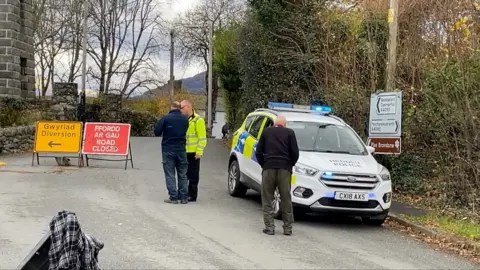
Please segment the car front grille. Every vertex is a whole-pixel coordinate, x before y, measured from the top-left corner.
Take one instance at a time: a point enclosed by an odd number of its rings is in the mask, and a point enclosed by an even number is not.
[[[379,205],[378,201],[374,200],[364,201],[346,201],[336,200],[332,198],[328,198],[324,197],[318,201],[321,205],[333,207],[353,208],[366,209],[375,209]]]
[[[379,180],[376,175],[364,174],[359,174],[337,173],[322,173],[320,179],[327,187],[334,188],[352,189],[361,190],[370,190],[375,188],[378,184]]]

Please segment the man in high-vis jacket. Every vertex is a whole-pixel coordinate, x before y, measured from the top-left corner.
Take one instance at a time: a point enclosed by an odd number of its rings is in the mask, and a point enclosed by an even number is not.
[[[188,200],[191,202],[197,201],[200,167],[200,159],[202,156],[207,143],[205,122],[203,118],[198,115],[194,110],[191,102],[187,100],[183,100],[181,103],[181,107],[182,113],[188,117],[189,125],[186,136],[186,147],[188,166],[187,176],[189,183],[188,192],[189,196]]]

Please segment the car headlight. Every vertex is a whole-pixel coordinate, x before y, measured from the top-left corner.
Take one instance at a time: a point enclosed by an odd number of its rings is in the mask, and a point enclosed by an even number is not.
[[[308,166],[302,164],[298,164],[298,162],[294,167],[294,172],[298,174],[302,174],[310,176],[312,176],[318,173],[318,170]]]
[[[383,181],[390,181],[391,179],[390,172],[384,167],[381,171],[379,175],[380,175],[380,176]]]

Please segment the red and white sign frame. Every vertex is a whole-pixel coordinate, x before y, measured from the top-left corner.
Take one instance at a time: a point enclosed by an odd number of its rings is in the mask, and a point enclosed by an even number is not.
[[[94,155],[115,156],[128,156],[130,153],[130,144],[131,124],[121,123],[113,123],[91,122],[86,122],[84,126],[84,131],[82,143],[82,155]],[[126,143],[124,147],[124,151],[120,153],[115,153],[101,152],[93,151],[85,149],[89,142],[89,140],[93,140],[95,135],[95,126],[110,126],[123,127],[127,127],[128,133]],[[94,131],[89,130],[93,126]],[[90,135],[90,131],[94,133],[93,135]],[[101,131],[101,133],[109,131]],[[93,147],[87,147],[92,149]]]

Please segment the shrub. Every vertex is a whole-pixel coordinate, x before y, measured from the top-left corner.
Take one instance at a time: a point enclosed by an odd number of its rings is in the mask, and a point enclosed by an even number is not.
[[[148,112],[152,114],[157,114],[158,111],[157,106],[158,108],[157,101],[154,99],[142,99],[138,100],[128,100],[124,102],[126,106],[134,111],[141,111]]]
[[[155,124],[158,118],[153,114],[149,112],[145,111],[135,111],[127,109],[123,109],[121,115],[122,123],[131,123],[131,136],[148,137],[153,137],[153,129]]]
[[[0,100],[0,127],[4,127],[13,126],[23,125],[27,121],[28,123],[28,117],[24,117],[29,114],[24,113],[28,108],[28,104],[25,100],[21,98],[9,97],[5,97]]]
[[[1,100],[0,113],[0,126],[4,127],[9,126],[15,125],[15,124],[20,118],[22,114],[22,112],[25,108],[25,104],[24,104],[22,99],[14,98],[4,98]]]
[[[157,109],[156,113],[161,116],[165,115],[169,112],[169,108],[170,96],[168,95],[163,95],[158,97],[157,97],[156,101]],[[175,101],[181,101],[187,99],[192,101],[193,103],[192,97],[193,96],[186,91],[182,90],[175,93],[174,98]]]

